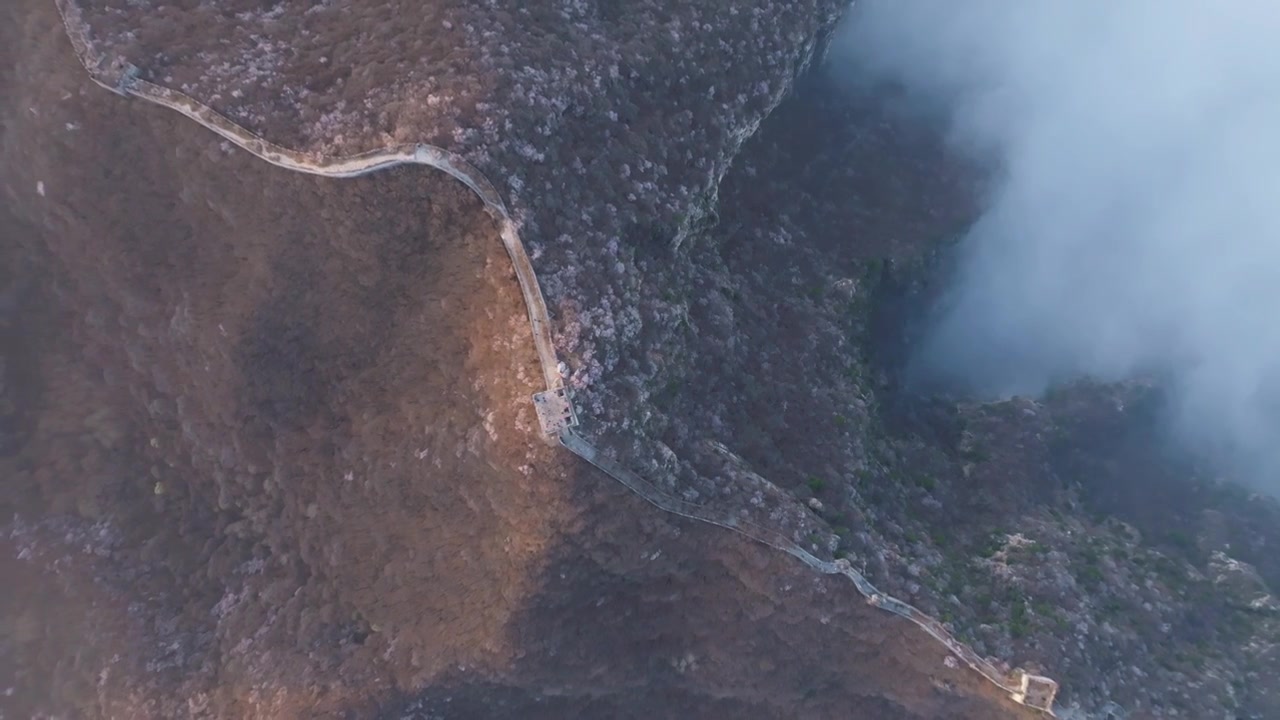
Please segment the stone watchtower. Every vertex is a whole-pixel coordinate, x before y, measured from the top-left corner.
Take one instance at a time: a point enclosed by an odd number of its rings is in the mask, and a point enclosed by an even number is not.
[[[1017,692],[1013,693],[1013,699],[1019,703],[1051,713],[1058,688],[1058,683],[1049,678],[1020,671],[1021,677]]]

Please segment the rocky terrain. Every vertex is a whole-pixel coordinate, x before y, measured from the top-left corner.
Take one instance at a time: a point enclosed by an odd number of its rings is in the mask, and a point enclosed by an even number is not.
[[[183,118],[105,93],[76,64],[50,1],[16,0],[0,29],[3,128],[0,459],[5,485],[0,570],[12,591],[0,599],[0,706],[6,718],[52,713],[90,717],[1029,717],[910,625],[861,603],[849,587],[740,537],[664,515],[538,438],[529,402],[539,376],[520,296],[491,219],[459,183],[412,168],[344,182],[289,175],[234,151]],[[419,139],[458,150],[494,180],[522,221],[589,437],[687,499],[745,505],[807,539],[816,554],[847,557],[883,588],[944,620],[976,650],[1061,680],[1061,716],[1271,717],[1278,713],[1274,544],[1280,509],[1166,448],[1152,411],[1158,386],[1069,386],[1047,398],[984,405],[916,394],[900,377],[919,313],[945,277],[946,244],[972,218],[982,176],[949,157],[932,132],[835,86],[819,59],[840,4],[753,2],[671,7],[662,3],[312,4],[108,2],[83,8],[97,41],[154,81],[184,89],[263,137],[301,149],[346,152]]]
[[[654,395],[649,423],[632,423],[626,448],[640,465],[653,442],[669,445],[675,457],[696,459],[696,445],[707,436],[739,452],[749,466],[812,508],[826,526],[811,531],[813,547],[851,558],[880,587],[944,620],[979,652],[1020,663],[1061,680],[1059,713],[1104,717],[1272,717],[1275,713],[1276,614],[1268,548],[1277,543],[1280,505],[1239,485],[1188,453],[1173,450],[1158,383],[1065,386],[1046,397],[985,404],[922,394],[902,376],[922,312],[945,284],[949,243],[970,218],[981,179],[949,158],[931,135],[869,98],[839,92],[840,80],[820,70],[810,74],[745,147],[720,187],[719,223],[689,243],[691,276],[677,296],[688,308],[688,324],[671,344],[682,371]],[[712,494],[714,479],[689,462],[689,487]]]

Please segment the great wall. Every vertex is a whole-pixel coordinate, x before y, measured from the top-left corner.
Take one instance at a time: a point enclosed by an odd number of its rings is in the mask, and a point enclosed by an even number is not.
[[[679,499],[605,455],[575,430],[578,421],[571,397],[560,373],[545,300],[516,225],[496,189],[480,171],[454,152],[426,144],[401,145],[343,157],[322,157],[281,147],[256,135],[184,93],[143,80],[134,66],[95,54],[79,9],[71,0],[54,0],[76,55],[92,81],[117,95],[138,98],[174,110],[268,163],[288,170],[333,178],[351,178],[402,165],[422,165],[444,171],[474,191],[499,224],[501,237],[521,288],[546,388],[532,397],[545,439],[564,447],[663,511],[731,530],[794,557],[821,574],[846,576],[869,604],[907,619],[944,645],[954,655],[1017,702],[1052,716],[1058,685],[1054,680],[1017,669],[1006,673],[956,639],[942,623],[904,602],[882,593],[844,559],[829,561],[820,559],[780,532],[745,521],[729,513]]]

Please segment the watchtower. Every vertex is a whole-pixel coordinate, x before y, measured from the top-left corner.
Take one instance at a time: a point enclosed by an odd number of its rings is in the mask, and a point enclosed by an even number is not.
[[[1037,709],[1052,713],[1053,704],[1058,690],[1058,683],[1049,678],[1020,671],[1021,677],[1018,691],[1013,694],[1013,699],[1018,702]]]
[[[576,426],[578,421],[566,388],[560,387],[535,394],[533,398],[539,421],[543,431],[548,436],[555,437],[565,428]]]

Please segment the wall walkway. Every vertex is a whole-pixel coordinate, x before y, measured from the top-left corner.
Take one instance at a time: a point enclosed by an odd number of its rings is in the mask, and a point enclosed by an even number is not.
[[[783,533],[751,523],[727,512],[677,498],[608,457],[574,430],[578,420],[559,371],[545,300],[516,226],[496,189],[481,172],[456,153],[428,144],[407,144],[346,156],[318,156],[281,147],[256,135],[184,93],[145,81],[133,66],[95,53],[79,9],[72,0],[54,0],[77,56],[93,81],[114,93],[151,102],[180,113],[262,160],[292,171],[337,178],[356,177],[403,165],[424,165],[446,172],[474,191],[499,223],[501,240],[511,260],[522,292],[546,389],[535,396],[535,406],[545,434],[661,510],[724,528],[793,556],[819,573],[846,576],[869,604],[908,619],[947,647],[956,657],[1019,702],[1051,714],[1058,684],[1053,680],[1017,670],[1008,675],[961,643],[941,623],[908,604],[879,591],[846,560],[822,561]]]

